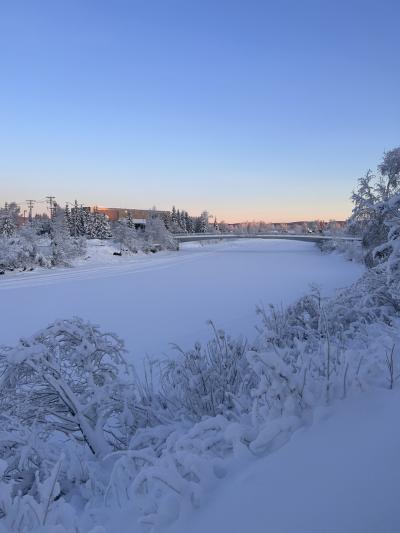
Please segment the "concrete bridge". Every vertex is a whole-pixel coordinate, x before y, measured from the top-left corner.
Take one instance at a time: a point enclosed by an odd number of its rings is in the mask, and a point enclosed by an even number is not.
[[[359,242],[361,242],[361,238],[346,236],[330,236],[318,234],[292,234],[286,233],[284,234],[207,234],[189,234],[174,235],[174,238],[181,242],[190,242],[206,240],[221,240],[244,239],[266,239],[272,240],[276,239],[283,240],[291,240],[307,242],[320,243],[328,241]]]

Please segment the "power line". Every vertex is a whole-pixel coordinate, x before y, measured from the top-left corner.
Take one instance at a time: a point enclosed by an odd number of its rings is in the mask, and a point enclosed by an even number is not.
[[[47,200],[50,212],[50,215],[51,219],[54,219],[55,217],[56,204],[54,200],[55,200],[56,197],[54,196],[46,196],[46,200]]]
[[[29,210],[29,213],[28,218],[31,223],[32,220],[32,212],[35,202],[35,200],[26,200],[27,205]]]

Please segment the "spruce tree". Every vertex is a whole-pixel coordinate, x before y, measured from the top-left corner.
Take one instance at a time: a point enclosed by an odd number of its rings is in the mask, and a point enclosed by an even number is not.
[[[127,216],[126,220],[126,224],[128,228],[132,229],[136,229],[136,228],[133,217],[132,216],[132,212],[130,211],[129,210]]]
[[[169,212],[163,213],[162,218],[165,226],[169,231],[171,227],[171,213]]]
[[[181,211],[180,224],[181,230],[186,233],[187,232],[186,221],[185,211]]]
[[[15,202],[8,204],[6,203],[3,209],[0,209],[0,234],[8,237],[12,236],[15,232],[17,228],[18,224],[19,208]]]
[[[88,238],[93,239],[108,239],[112,237],[110,225],[108,220],[105,215],[96,211],[90,214],[88,226]]]
[[[69,226],[70,230],[70,234],[74,237],[78,237],[79,235],[79,209],[77,200],[75,200],[74,205],[75,206],[71,209],[70,218],[70,222]]]
[[[71,218],[71,211],[69,207],[68,203],[66,203],[64,211],[64,215],[65,221],[69,231],[70,235],[72,235]]]
[[[189,233],[193,233],[195,228],[194,229],[194,225],[193,218],[189,216],[188,212],[185,212],[185,221],[186,231]]]
[[[79,237],[80,236],[84,236],[87,234],[88,224],[88,219],[89,213],[87,209],[86,209],[81,205],[79,208],[78,213],[77,228]]]
[[[176,225],[178,221],[177,218],[177,214],[175,206],[172,207],[171,216],[171,225],[174,226]]]
[[[200,216],[199,219],[199,233],[207,233],[209,230],[208,220],[209,216],[207,211],[203,211]]]

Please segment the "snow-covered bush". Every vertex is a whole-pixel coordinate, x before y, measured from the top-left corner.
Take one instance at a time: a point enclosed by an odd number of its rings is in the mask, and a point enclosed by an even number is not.
[[[124,423],[126,401],[133,399],[134,395],[125,394],[127,388],[132,389],[132,382],[128,367],[123,358],[123,342],[112,334],[103,334],[97,328],[78,319],[56,322],[28,339],[22,339],[14,349],[2,349],[0,353],[1,384],[0,393],[0,403],[3,412],[21,421],[26,428],[32,425],[39,427],[43,438],[48,439],[56,433],[65,434],[88,447],[95,456],[101,456],[116,448],[126,445],[128,436],[126,422],[135,425],[132,412]]]
[[[8,237],[0,237],[0,269],[8,270],[21,269],[27,269],[36,266],[50,266],[50,260],[41,251],[39,245],[40,239],[35,230],[32,226],[28,225],[22,228],[12,236]]]
[[[13,531],[32,531],[34,527],[48,523],[51,504],[53,523],[65,524],[64,512],[71,494],[82,500],[82,505],[96,495],[96,484],[104,488],[110,481],[102,480],[97,471],[100,461],[110,453],[126,449],[137,428],[160,422],[153,418],[146,405],[141,405],[133,370],[125,363],[123,343],[113,334],[100,332],[98,328],[79,319],[58,321],[29,338],[21,339],[15,348],[0,347],[0,447],[3,484],[0,484],[0,518]],[[72,509],[67,514],[71,520]]]
[[[63,210],[57,208],[53,219],[45,219],[39,222],[34,221],[15,228],[12,233],[0,235],[0,270],[30,269],[36,266],[49,267],[59,265],[69,265],[72,259],[84,254],[86,247],[86,240],[81,237],[75,238],[71,237]]]
[[[255,382],[255,377],[249,370],[246,358],[246,342],[240,339],[235,340],[226,335],[223,331],[216,329],[213,323],[211,323],[214,332],[214,336],[203,349],[200,343],[196,343],[193,350],[183,351],[178,347],[179,357],[168,361],[164,364],[161,374],[161,390],[167,402],[172,406],[181,407],[186,415],[198,421],[204,416],[215,416],[221,413],[227,413],[236,408],[236,402],[248,395]]]
[[[317,245],[322,252],[326,252],[330,253],[335,252],[342,254],[347,260],[359,263],[364,263],[364,254],[363,250],[362,245],[359,241],[347,241],[335,238],[323,241],[320,241]]]

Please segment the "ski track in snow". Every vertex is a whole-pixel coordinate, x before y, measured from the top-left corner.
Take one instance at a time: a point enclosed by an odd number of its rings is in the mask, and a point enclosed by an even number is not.
[[[0,290],[17,289],[55,284],[65,281],[69,281],[115,277],[130,275],[143,272],[154,271],[172,267],[178,264],[194,261],[196,257],[177,257],[175,253],[166,254],[160,253],[161,257],[152,256],[153,261],[149,262],[149,257],[141,257],[136,260],[130,258],[126,261],[118,264],[112,264],[98,265],[89,263],[88,265],[78,265],[70,267],[63,267],[46,270],[40,270],[29,272],[19,272],[0,281]]]

